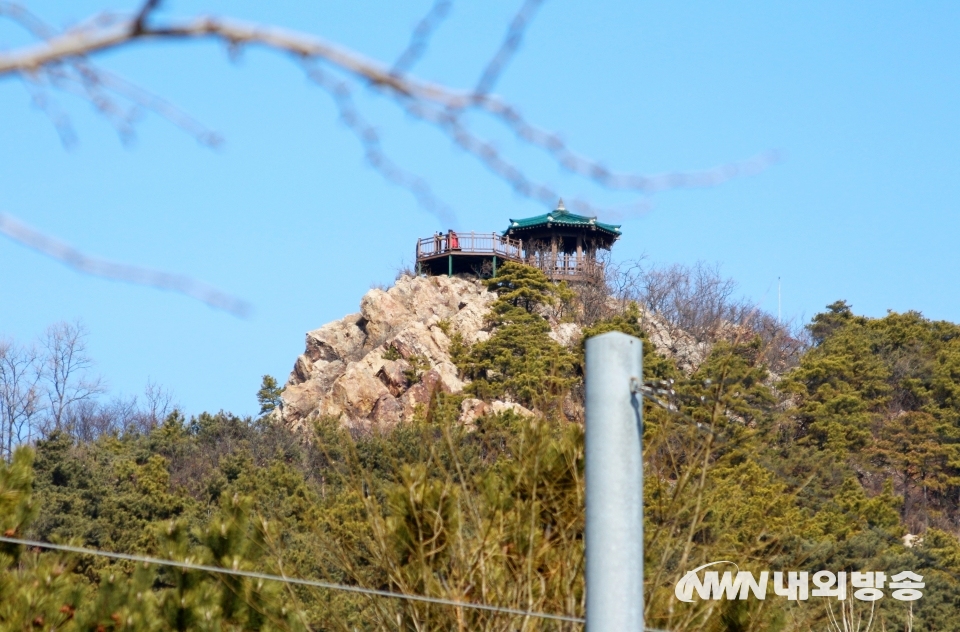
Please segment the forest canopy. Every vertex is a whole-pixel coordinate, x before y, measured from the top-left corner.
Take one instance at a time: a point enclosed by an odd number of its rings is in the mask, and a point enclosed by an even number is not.
[[[544,305],[582,315],[573,292],[506,266],[501,278],[489,282],[500,293],[488,316],[492,337],[471,347],[456,341],[455,356],[463,376],[475,378],[467,395],[437,392],[411,423],[363,431],[346,429],[333,419],[318,419],[305,436],[274,422],[280,386],[267,375],[258,395],[263,415],[246,419],[224,412],[186,417],[176,410],[154,425],[110,426],[90,437],[60,427],[13,453],[0,468],[0,530],[5,535],[323,581],[575,617],[583,617],[583,427],[562,415],[562,400],[582,396],[582,344],[569,349],[548,338],[541,313]],[[960,630],[960,540],[960,325],[927,319],[914,312],[867,319],[839,300],[810,321],[810,346],[772,374],[769,335],[745,322],[716,336],[707,359],[689,375],[645,340],[645,380],[671,386],[666,402],[647,399],[644,416],[646,621],[650,627],[673,630],[824,630],[842,617],[873,617],[879,629]],[[581,624],[254,580],[6,545],[0,547],[0,629],[438,629],[578,629]],[[742,570],[913,571],[925,577],[924,597],[909,604],[888,598],[874,603],[766,599],[678,602],[673,587],[687,570],[717,559],[735,560]],[[490,413],[467,424],[459,423],[460,403],[467,396],[514,398],[540,411],[535,417]],[[641,307],[631,302],[584,325],[585,336],[616,330],[645,338]]]

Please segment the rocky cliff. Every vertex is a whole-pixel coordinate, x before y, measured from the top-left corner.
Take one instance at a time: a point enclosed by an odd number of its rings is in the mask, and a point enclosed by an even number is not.
[[[418,405],[426,407],[435,390],[459,394],[464,386],[450,357],[451,336],[458,333],[467,345],[489,338],[484,317],[496,296],[478,282],[455,277],[402,277],[389,290],[371,289],[361,300],[359,311],[306,334],[306,351],[297,359],[283,392],[280,416],[296,429],[317,417],[335,417],[350,428],[390,425],[410,419]],[[692,373],[706,355],[707,348],[682,332],[675,332],[650,314],[643,314],[643,324],[657,350],[676,359],[681,368]],[[510,408],[524,415],[530,412],[511,402],[464,401],[462,420],[467,423],[486,412]],[[579,325],[551,321],[551,337],[564,345],[577,345],[582,335]]]

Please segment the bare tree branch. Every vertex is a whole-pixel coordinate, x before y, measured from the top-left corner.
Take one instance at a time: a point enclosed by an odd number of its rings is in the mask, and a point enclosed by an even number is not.
[[[63,147],[69,149],[76,145],[76,133],[68,116],[59,106],[56,100],[40,87],[36,85],[27,77],[21,77],[21,84],[30,96],[32,105],[46,116],[55,130]]]
[[[172,391],[148,379],[144,392],[144,397],[146,401],[146,407],[142,413],[146,420],[148,427],[154,427],[164,421],[170,413],[179,408]]]
[[[306,72],[310,79],[329,93],[337,106],[341,120],[353,133],[363,146],[366,161],[387,180],[409,190],[416,198],[421,207],[435,215],[447,226],[456,226],[457,220],[455,213],[448,205],[436,197],[431,188],[424,179],[401,168],[388,158],[382,149],[379,133],[365,121],[356,108],[348,84],[333,77],[316,65],[305,64]]]
[[[415,115],[436,124],[460,146],[475,148],[470,153],[481,158],[491,156],[489,143],[464,142],[464,126],[452,112],[475,107],[501,121],[522,140],[547,152],[564,168],[607,188],[651,193],[668,189],[714,186],[734,177],[758,173],[778,160],[778,153],[768,152],[746,161],[731,163],[703,171],[669,173],[652,176],[615,172],[570,150],[558,136],[530,125],[515,108],[495,97],[473,91],[457,90],[404,75],[398,76],[380,63],[311,35],[273,27],[214,17],[202,17],[162,26],[142,25],[137,31],[134,20],[108,17],[48,38],[36,44],[0,54],[0,76],[15,73],[35,74],[48,67],[126,45],[138,40],[159,39],[216,39],[233,46],[258,45],[290,54],[301,59],[319,59],[397,98]],[[502,50],[488,68],[492,81],[515,49],[534,7],[540,3],[529,0],[516,18]],[[535,188],[514,178],[511,184],[521,193]],[[497,167],[493,171],[501,175],[511,173],[510,169]],[[420,107],[409,107],[411,101]],[[443,115],[436,108],[447,111]]]
[[[146,0],[137,14],[134,20],[133,27],[135,33],[142,33],[144,30],[144,26],[151,13],[159,7],[161,0]]]
[[[199,17],[185,22],[153,27],[142,25],[137,30],[135,21],[127,19],[109,21],[91,26],[74,28],[35,44],[0,54],[0,76],[13,73],[33,73],[50,64],[55,64],[120,47],[136,40],[159,39],[218,39],[231,45],[246,45],[257,44],[305,58],[320,58],[348,72],[379,86],[389,87],[399,93],[415,95],[421,98],[446,102],[456,98],[454,93],[442,87],[427,83],[394,77],[387,69],[355,52],[341,48],[316,37],[279,28],[211,17]]]
[[[91,97],[94,90],[103,89],[123,97],[141,108],[157,114],[185,132],[202,144],[214,148],[219,147],[223,142],[223,137],[168,101],[130,82],[119,76],[87,63],[77,63],[76,67],[84,85]]]
[[[185,276],[157,271],[130,265],[112,262],[87,256],[67,244],[47,236],[29,227],[8,214],[0,213],[0,233],[21,244],[57,260],[78,271],[95,276],[169,290],[197,299],[212,307],[223,310],[242,318],[248,317],[251,307],[243,300]]]
[[[429,41],[434,32],[446,18],[453,4],[452,0],[435,0],[430,10],[420,21],[414,29],[407,47],[401,54],[391,68],[391,74],[398,76],[406,74],[422,56],[426,50]]]
[[[212,147],[222,145],[222,137],[167,101],[112,73],[106,71],[81,58],[74,58],[62,64],[52,64],[45,67],[43,72],[19,73],[35,106],[49,116],[64,145],[68,147],[76,143],[76,137],[68,118],[43,89],[45,78],[50,87],[68,92],[88,102],[111,122],[124,139],[132,138],[136,112],[124,110],[108,93],[113,93],[129,101],[135,106],[154,113],[167,120],[203,144]],[[38,38],[45,40],[57,36],[56,30],[20,5],[0,1],[0,16],[8,17]],[[137,18],[141,21],[160,3],[151,1],[145,4]]]
[[[505,159],[492,143],[473,134],[462,122],[462,117],[451,111],[434,107],[429,107],[421,102],[410,100],[405,100],[406,112],[417,118],[434,124],[446,134],[459,147],[467,153],[477,158],[482,164],[499,178],[512,187],[515,192],[524,197],[548,204],[553,204],[560,196],[557,191],[544,184],[532,180],[519,168]],[[593,212],[593,207],[574,209]]]
[[[519,48],[526,30],[540,6],[544,0],[525,0],[521,8],[512,20],[505,38],[498,51],[487,65],[473,91],[474,97],[479,98],[491,92],[506,66],[513,57]]]
[[[86,375],[93,365],[91,358],[87,355],[86,342],[87,331],[81,323],[60,322],[47,328],[42,341],[46,353],[43,359],[42,375],[45,379],[50,429],[60,430],[69,410],[84,402],[92,400],[106,390],[101,377]]]
[[[34,104],[48,114],[66,146],[74,145],[75,139],[69,120],[46,93],[45,88],[52,88],[74,95],[93,106],[95,110],[110,122],[124,140],[130,140],[134,135],[134,125],[144,111],[153,112],[179,128],[202,144],[212,148],[219,147],[223,141],[221,136],[167,101],[115,75],[86,62],[76,61],[67,65],[48,68],[47,72],[21,76],[33,99]],[[129,102],[131,106],[126,106],[122,100]]]
[[[15,446],[32,439],[34,420],[42,408],[40,392],[38,386],[41,376],[38,355],[35,348],[21,346],[10,340],[0,339],[0,458],[10,458]]]
[[[55,30],[24,7],[18,4],[9,2],[0,2],[0,16],[4,16],[18,24],[32,34],[39,38],[45,39],[57,35]]]

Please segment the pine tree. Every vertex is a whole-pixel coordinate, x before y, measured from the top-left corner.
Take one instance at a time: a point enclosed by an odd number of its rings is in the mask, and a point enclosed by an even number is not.
[[[281,398],[283,389],[278,383],[276,379],[269,375],[263,375],[261,386],[257,393],[257,399],[260,404],[260,408],[259,415],[271,414],[278,406],[282,406],[282,402]]]

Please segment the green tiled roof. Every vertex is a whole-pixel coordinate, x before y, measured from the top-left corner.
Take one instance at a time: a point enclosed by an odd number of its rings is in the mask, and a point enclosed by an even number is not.
[[[575,214],[566,210],[561,202],[557,209],[549,213],[525,219],[510,219],[510,226],[504,231],[505,235],[511,230],[524,229],[542,226],[594,227],[617,236],[620,236],[620,225],[616,225],[599,222],[595,217],[588,217]]]

